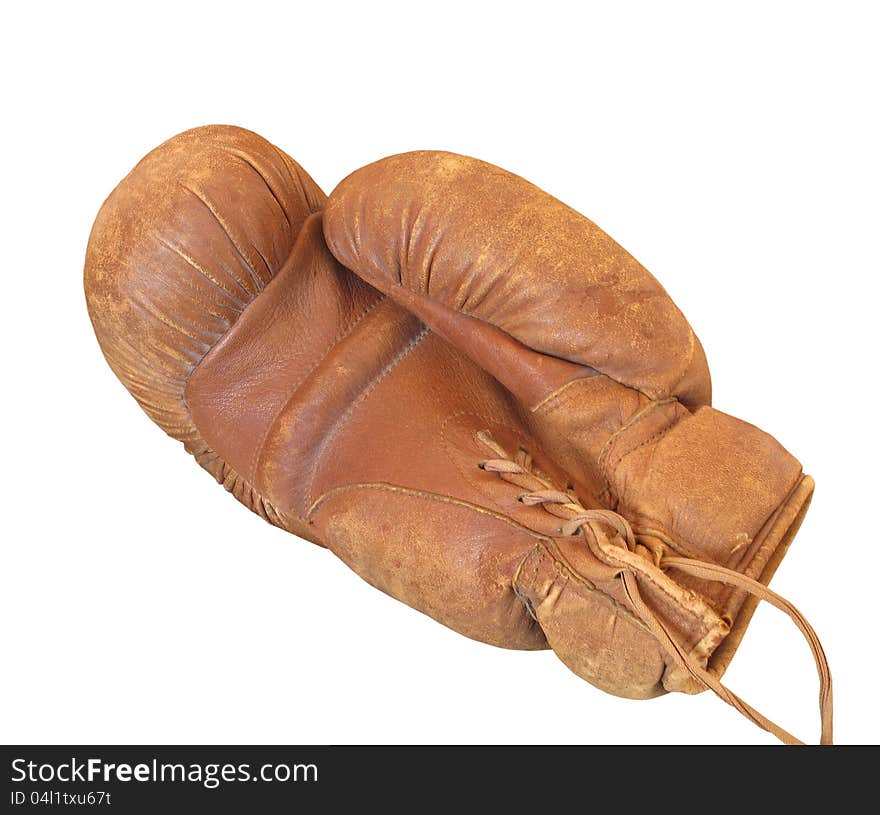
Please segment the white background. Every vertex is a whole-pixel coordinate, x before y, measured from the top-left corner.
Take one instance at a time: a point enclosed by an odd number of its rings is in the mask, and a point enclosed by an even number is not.
[[[385,154],[434,147],[476,155],[527,177],[598,222],[661,279],[703,340],[712,367],[716,406],[774,433],[818,480],[813,507],[773,586],[804,610],[823,640],[835,676],[837,740],[870,743],[878,739],[878,574],[878,406],[878,17],[873,3],[537,3],[258,3],[12,4],[4,11],[2,140],[4,264],[9,287],[3,318],[3,530],[0,593],[0,742],[67,743],[627,742],[773,743],[711,694],[636,702],[608,697],[568,672],[552,653],[515,653],[472,642],[367,586],[327,552],[270,527],[238,505],[145,417],[104,364],[87,317],[80,277],[90,224],[107,193],[144,153],[181,130],[205,123],[234,123],[258,131],[297,159],[328,192],[348,172]],[[725,680],[748,700],[804,739],[817,736],[816,681],[808,650],[790,622],[772,609],[760,610]]]

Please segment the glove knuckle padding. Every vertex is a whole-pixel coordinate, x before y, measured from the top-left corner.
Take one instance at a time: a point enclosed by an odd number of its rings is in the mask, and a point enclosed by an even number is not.
[[[200,127],[174,137],[144,158],[110,195],[97,216],[88,244],[85,269],[85,288],[92,324],[109,364],[154,421],[176,439],[192,443],[198,436],[183,395],[187,379],[210,348],[226,334],[250,302],[261,292],[283,264],[307,215],[323,205],[324,195],[299,165],[256,134],[235,127]]]
[[[706,404],[710,398],[710,382],[703,352],[690,326],[657,281],[645,269],[592,222],[522,178],[478,160],[449,153],[424,151],[393,156],[356,171],[334,189],[325,212],[325,237],[337,259],[383,291],[398,286],[494,326],[536,351],[586,366],[655,399],[675,395],[688,405]]]

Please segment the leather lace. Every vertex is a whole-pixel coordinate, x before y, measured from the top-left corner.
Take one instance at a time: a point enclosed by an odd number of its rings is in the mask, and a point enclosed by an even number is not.
[[[766,717],[722,684],[719,678],[696,660],[642,598],[639,588],[639,580],[673,567],[698,578],[730,585],[769,603],[789,616],[802,633],[811,650],[819,676],[819,705],[821,721],[821,744],[831,744],[833,721],[832,681],[826,657],[816,633],[800,612],[788,601],[761,583],[734,570],[709,561],[667,555],[662,547],[646,540],[639,540],[624,517],[610,510],[585,508],[571,489],[561,490],[546,476],[534,469],[530,454],[522,446],[513,458],[485,430],[477,433],[477,439],[498,457],[480,462],[480,467],[525,490],[518,499],[526,505],[541,506],[562,521],[557,533],[563,536],[583,535],[587,546],[600,561],[616,569],[632,609],[667,652],[678,667],[758,726],[771,733],[786,744],[801,745],[801,741]]]

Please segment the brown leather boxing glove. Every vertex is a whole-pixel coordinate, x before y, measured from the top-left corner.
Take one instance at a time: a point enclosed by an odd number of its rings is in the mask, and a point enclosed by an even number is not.
[[[370,583],[470,637],[509,648],[541,649],[550,642],[569,663],[580,636],[584,659],[602,667],[596,683],[631,696],[661,692],[664,678],[698,663],[707,645],[726,633],[727,623],[710,601],[662,570],[617,514],[586,508],[569,487],[567,472],[542,450],[532,418],[508,389],[402,307],[339,264],[323,242],[323,193],[294,161],[257,136],[235,128],[213,127],[186,132],[156,149],[114,190],[98,215],[87,250],[85,281],[89,312],[109,365],[152,418],[187,448],[234,496],[272,523],[329,548]]]
[[[767,433],[710,407],[711,387],[705,354],[694,332],[658,282],[634,259],[590,221],[520,177],[480,161],[455,154],[426,151],[393,156],[354,172],[332,192],[324,217],[325,237],[336,258],[366,281],[391,296],[504,384],[517,399],[525,425],[540,441],[543,450],[572,477],[580,500],[537,482],[525,501],[586,520],[565,522],[564,530],[575,535],[587,533],[596,556],[617,567],[614,579],[623,578],[624,601],[673,655],[659,676],[640,644],[627,643],[596,609],[596,589],[614,596],[614,586],[579,569],[583,582],[571,587],[571,568],[562,571],[538,555],[523,564],[517,590],[527,599],[554,650],[575,672],[601,687],[623,696],[648,697],[669,689],[694,692],[710,687],[759,724],[787,740],[791,738],[719,684],[761,596],[788,611],[807,634],[822,675],[823,741],[831,741],[831,682],[818,641],[793,608],[763,587],[770,579],[801,523],[814,487],[797,460]],[[623,559],[598,551],[596,518],[628,542]],[[676,617],[685,606],[706,622],[703,637],[685,636]],[[491,461],[504,478],[523,477],[518,468]]]

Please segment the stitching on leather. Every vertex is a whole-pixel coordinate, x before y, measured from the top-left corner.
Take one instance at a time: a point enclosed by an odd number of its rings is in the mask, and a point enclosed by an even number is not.
[[[530,529],[512,518],[492,510],[464,500],[445,495],[383,482],[359,482],[340,485],[324,492],[310,505],[305,517],[310,524],[314,523],[314,517],[319,511],[323,503],[337,494],[350,490],[365,489],[379,490],[409,495],[423,499],[462,507],[483,515],[492,517],[540,541],[547,540],[547,536]]]
[[[693,595],[697,600],[707,607],[709,614],[702,610],[690,609],[682,605],[680,598],[676,597],[669,589],[655,579],[651,575],[645,574],[644,577],[672,602],[673,606],[681,612],[699,620],[706,625],[710,625],[710,620],[716,613],[710,602],[689,589],[685,590]],[[594,584],[578,573],[574,567],[556,546],[557,553],[553,558],[567,569],[583,585],[593,590],[598,590]]]
[[[362,321],[387,298],[381,294],[377,299],[359,312],[350,323],[345,324],[326,348],[323,353],[296,382],[289,390],[285,400],[266,425],[250,459],[247,475],[250,481],[254,481],[258,462],[261,455],[267,439],[279,416],[287,407],[303,383],[322,364],[337,345],[349,336]]]
[[[283,512],[254,489],[252,485],[238,473],[203,440],[199,439],[202,450],[188,450],[199,465],[205,470],[237,500],[269,523],[290,531],[286,521],[288,518],[306,526],[305,520],[296,514]]]
[[[593,370],[625,388],[638,392],[648,399],[655,399],[650,394],[634,385],[628,384],[616,379],[608,373],[592,365],[547,352],[537,350],[530,345],[486,318],[482,317],[463,307],[453,308],[428,296],[427,293],[414,291],[398,282],[384,280],[380,275],[373,278],[373,285],[384,290],[397,289],[402,289],[431,303],[453,310],[487,325],[503,333],[522,345],[539,354]],[[486,296],[489,291],[484,291],[482,297]],[[365,271],[361,268],[359,274]]]
[[[784,509],[798,489],[803,480],[803,472],[799,477],[781,502],[771,512],[761,525],[743,554],[734,562],[727,562],[719,564],[739,570],[747,554],[752,550],[749,566],[753,564],[757,555],[766,544],[768,539]],[[729,614],[732,602],[738,593],[737,589],[733,587],[726,587],[727,591],[722,593],[719,603],[723,614]],[[751,573],[748,566],[741,571],[748,576],[760,581],[760,575]]]
[[[608,463],[612,452],[625,432],[643,420],[657,408],[679,401],[677,397],[670,397],[662,400],[652,400],[643,406],[609,437],[603,445],[598,456],[598,462],[604,485],[603,493],[611,494],[611,474],[608,470]]]
[[[523,559],[521,563],[525,562],[533,551],[537,554],[532,575],[532,582],[536,582],[541,560],[549,559],[557,573],[573,580],[590,593],[597,592],[611,603],[616,612],[625,616],[647,631],[645,624],[614,597],[597,588],[562,561],[558,560],[546,547],[547,543],[554,544],[552,538],[532,530],[510,517],[481,506],[446,495],[380,482],[362,482],[337,486],[327,491],[314,501],[306,513],[305,520],[310,524],[314,524],[314,517],[320,510],[323,503],[335,495],[349,490],[364,489],[372,489],[400,493],[423,499],[462,507],[483,515],[494,518],[539,541]]]
[[[352,401],[340,415],[333,428],[324,438],[321,442],[315,458],[316,464],[311,473],[305,493],[306,502],[311,499],[315,480],[319,471],[324,451],[330,443],[342,430],[348,423],[356,411],[388,374],[404,360],[425,338],[430,332],[426,326],[422,326],[418,333],[408,341],[406,345],[366,384],[356,399]]]
[[[561,574],[580,586],[589,594],[597,593],[610,602],[615,613],[620,615],[635,623],[646,632],[651,633],[643,621],[613,596],[596,587],[576,572],[564,562],[557,559],[555,555],[546,549],[546,544],[540,543],[536,545],[538,557],[535,562],[535,566],[531,581],[536,582],[541,560],[549,559],[557,575]]]
[[[604,444],[599,454],[599,461],[601,462],[609,455],[611,450],[617,443],[622,434],[643,420],[656,408],[671,402],[678,401],[676,397],[662,400],[652,400],[638,409],[627,421],[611,434]]]
[[[679,423],[679,419],[673,416],[671,421],[666,425],[621,454],[614,465],[614,472],[616,472],[623,460],[639,449],[651,443],[657,442]]]
[[[511,581],[511,586],[516,591],[518,587],[518,582],[526,563],[533,555],[537,554],[540,547],[540,543],[535,543],[525,554],[520,560],[515,571]]]
[[[217,345],[224,339],[241,319],[250,307],[263,292],[265,288],[251,294],[242,287],[249,298],[242,306],[227,328],[216,335],[202,356],[194,362],[190,363],[190,368],[183,380],[180,394],[180,398],[187,415],[190,424],[202,438],[194,421],[186,399],[186,391],[191,377]],[[296,247],[299,231],[291,237],[291,243],[290,250],[273,275],[269,282],[277,276],[285,267],[290,260]],[[236,283],[241,284],[236,277]]]
[[[541,544],[537,544],[537,554],[538,556],[533,565],[532,581],[536,583],[539,574],[541,561],[547,557],[548,557],[545,547]],[[554,563],[554,569],[555,567],[555,561]]]
[[[682,418],[676,416],[674,412],[668,424],[620,455],[610,470],[612,454],[622,438],[622,431],[630,429],[641,421],[655,409],[678,401],[676,398],[652,404],[638,414],[633,422],[626,424],[612,435],[603,447],[599,455],[600,471],[604,485],[601,494],[609,498],[614,497],[614,502],[615,507],[619,505],[620,499],[612,488],[612,482],[624,459],[637,450],[651,443],[657,443],[672,429],[677,426]],[[661,527],[665,526],[658,519],[644,516]],[[680,545],[678,551],[687,552],[691,551]]]
[[[534,407],[530,408],[530,413],[536,413],[558,397],[570,388],[576,384],[590,382],[596,378],[593,376],[584,376],[575,378],[564,384],[540,400]],[[550,409],[554,411],[559,407],[561,403],[558,402]],[[597,376],[605,377],[607,375],[597,372]]]
[[[259,290],[252,293],[235,277],[235,281],[242,289],[247,299],[239,303],[239,299],[214,280],[196,265],[193,259],[165,244],[169,248],[173,250],[211,282],[235,301],[235,305],[229,307],[230,311],[237,312],[223,331],[216,332],[211,342],[207,343],[207,348],[200,358],[189,363],[189,368],[182,380],[179,395],[180,403],[184,412],[188,426],[185,435],[191,438],[187,441],[183,442],[185,446],[189,444],[198,443],[205,449],[201,452],[209,451],[213,453],[216,458],[208,464],[213,464],[215,460],[219,461],[219,469],[225,468],[229,471],[235,472],[228,463],[207,444],[192,415],[186,396],[187,387],[194,373],[219,343],[225,338],[244,315],[248,309],[257,299],[271,280],[281,272],[290,260],[296,247],[299,234],[305,221],[318,210],[305,194],[305,190],[300,183],[300,190],[309,210],[298,230],[290,234],[290,248],[286,256],[278,265],[276,270],[270,273],[270,278]],[[276,516],[283,523],[275,524],[285,528],[282,520],[285,516],[258,492],[248,482],[251,492],[267,507],[271,507]],[[191,453],[200,465],[199,454]],[[305,522],[297,516],[291,516],[296,521]],[[222,480],[215,478],[219,483],[224,484],[226,477]],[[285,156],[276,149],[280,156]]]
[[[671,583],[661,570],[654,573],[645,570],[639,572],[640,576],[655,586],[658,591],[667,596],[675,608],[686,615],[699,620],[706,625],[713,624],[718,619],[718,615],[708,602],[694,591]],[[550,513],[550,504],[563,503],[566,496],[552,481],[538,477],[528,464],[514,462],[507,452],[495,443],[488,443],[483,438],[485,445],[502,457],[500,459],[483,462],[487,469],[489,464],[501,462],[515,465],[517,474],[531,476],[539,485],[539,489],[548,489],[558,495],[563,495],[563,500],[552,499],[539,501],[539,505]],[[590,514],[569,495],[568,500],[571,511],[579,514],[573,515],[573,521]],[[503,480],[507,480],[502,469],[494,469]],[[635,541],[631,528],[628,530],[634,545]],[[561,558],[562,552],[555,546]],[[569,569],[575,570],[569,565]]]
[[[511,589],[514,595],[524,606],[531,620],[540,625],[537,619],[536,611],[531,601],[525,593],[521,591],[519,584],[520,577],[527,560],[538,553],[538,560],[540,556],[538,552],[541,543],[534,545],[520,560],[511,580]]]

